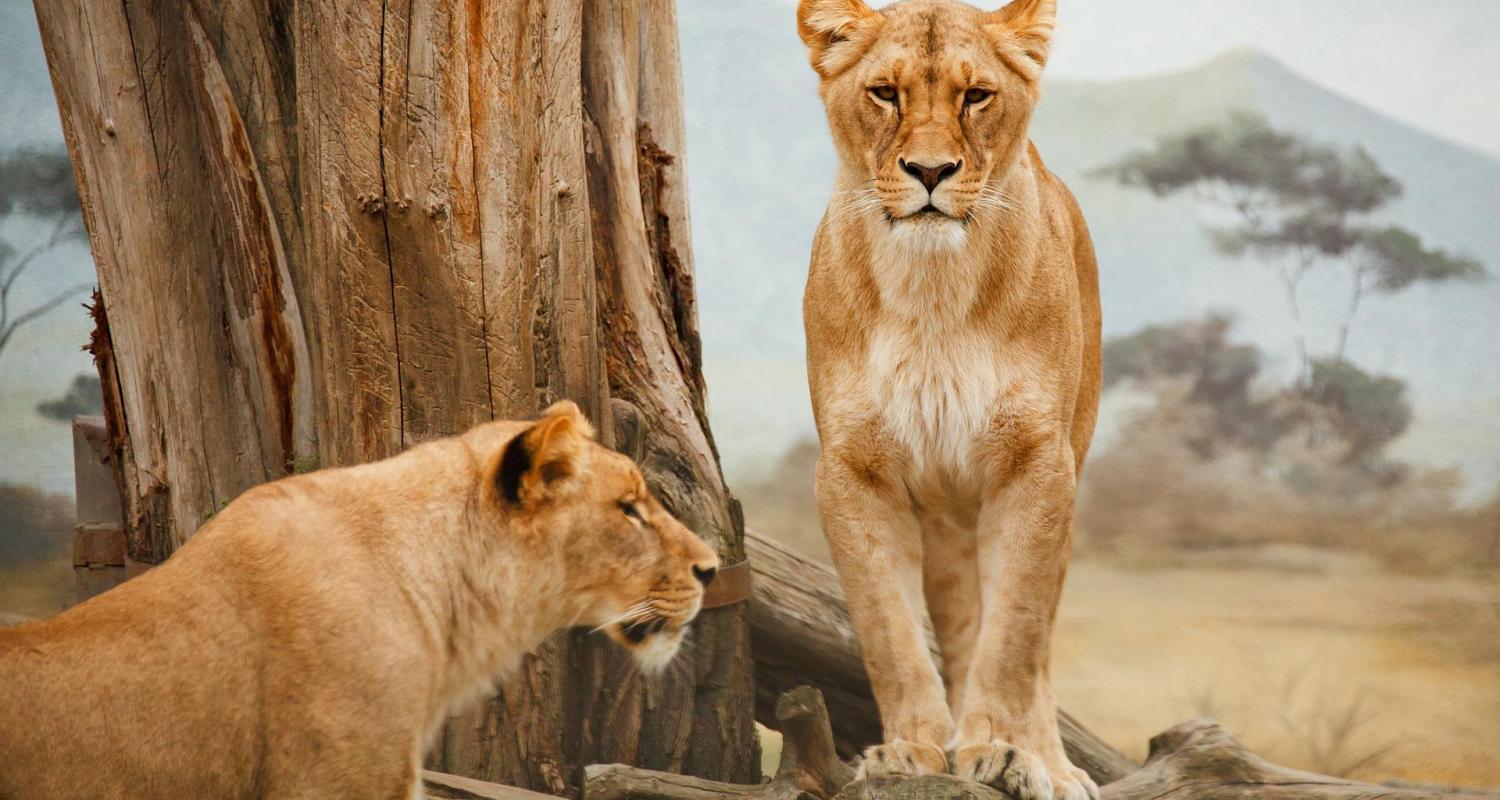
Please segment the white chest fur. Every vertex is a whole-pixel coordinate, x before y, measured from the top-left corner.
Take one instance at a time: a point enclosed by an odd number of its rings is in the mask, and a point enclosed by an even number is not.
[[[993,334],[969,320],[984,270],[981,254],[966,246],[962,236],[900,235],[880,237],[872,250],[874,274],[883,305],[873,326],[866,358],[869,396],[880,413],[887,431],[909,450],[915,469],[964,470],[973,441],[984,432],[1008,380],[1000,343]]]
[[[972,329],[941,330],[897,323],[877,325],[867,357],[868,390],[888,432],[907,448],[918,471],[930,468],[962,471],[973,443],[986,427],[1005,385],[1003,364],[994,344]]]

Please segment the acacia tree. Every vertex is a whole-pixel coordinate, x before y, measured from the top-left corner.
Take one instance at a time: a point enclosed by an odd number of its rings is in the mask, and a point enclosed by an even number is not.
[[[16,332],[24,326],[39,319],[65,302],[87,290],[91,284],[80,284],[55,292],[36,304],[23,310],[13,308],[15,293],[21,280],[40,256],[69,241],[78,241],[85,236],[75,183],[66,153],[51,149],[21,148],[0,159],[0,223],[14,217],[26,216],[42,221],[48,233],[41,241],[23,250],[0,238],[0,355],[4,352]]]
[[[635,456],[663,504],[717,548],[726,566],[744,560],[742,524],[722,479],[706,420],[682,168],[683,124],[674,8],[668,0],[555,0],[541,4],[471,3],[370,4],[345,0],[38,0],[36,8],[103,292],[95,350],[124,501],[129,559],[158,564],[194,532],[206,515],[251,486],[301,469],[388,457],[413,439],[453,433],[487,419],[524,417],[560,397],[574,398],[597,423],[602,440]],[[665,679],[646,681],[617,650],[582,633],[559,638],[530,660],[494,701],[449,723],[432,757],[438,768],[555,793],[574,794],[582,764],[620,761],[742,782],[759,777],[746,621],[742,605],[705,610],[689,649]]]
[[[1271,127],[1262,116],[1236,112],[1225,123],[1165,137],[1151,149],[1134,153],[1096,172],[1128,186],[1142,187],[1161,197],[1186,192],[1231,214],[1232,224],[1208,227],[1216,248],[1229,256],[1253,256],[1273,266],[1294,324],[1293,333],[1303,385],[1311,385],[1316,373],[1343,366],[1351,326],[1368,292],[1396,293],[1420,281],[1473,280],[1486,274],[1477,260],[1424,246],[1419,236],[1400,227],[1374,225],[1367,217],[1400,195],[1401,187],[1365,150],[1315,143]],[[1305,278],[1313,268],[1324,264],[1342,267],[1349,273],[1349,298],[1333,352],[1322,359],[1309,354],[1300,293]]]

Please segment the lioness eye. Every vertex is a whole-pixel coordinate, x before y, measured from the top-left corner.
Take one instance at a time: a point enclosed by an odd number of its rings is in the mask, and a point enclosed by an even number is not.
[[[992,91],[976,87],[968,89],[965,93],[964,100],[967,105],[972,105],[984,102],[994,93]]]
[[[624,515],[636,521],[643,522],[643,518],[636,504],[627,500],[623,500],[619,502],[619,507]]]
[[[884,102],[891,103],[896,102],[898,94],[894,87],[887,85],[881,85],[870,88],[870,93],[878,99]]]

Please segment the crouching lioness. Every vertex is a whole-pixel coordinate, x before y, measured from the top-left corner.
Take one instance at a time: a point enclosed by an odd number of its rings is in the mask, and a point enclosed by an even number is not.
[[[1083,799],[1097,789],[1064,753],[1049,675],[1049,640],[1068,563],[1075,485],[1093,432],[1100,387],[1100,316],[1095,259],[1084,220],[1067,188],[1047,170],[1027,134],[1054,25],[1054,0],[1017,0],[991,12],[948,0],[908,0],[874,11],[859,0],[802,0],[797,21],[817,73],[839,161],[835,191],[815,240],[804,305],[811,391],[821,444],[816,488],[824,529],[844,585],[884,727],[885,741],[865,754],[865,774],[951,772],[1000,787],[1019,800]],[[941,669],[932,662],[922,628],[924,611],[930,613],[941,656]]]
[[[423,745],[453,707],[469,701],[556,630],[575,624],[602,627],[649,668],[661,668],[674,655],[718,565],[714,552],[657,504],[631,460],[599,446],[575,404],[555,404],[536,422],[495,422],[377,463],[285,479],[253,489],[221,511],[164,565],[57,617],[0,631],[0,798],[417,798]]]

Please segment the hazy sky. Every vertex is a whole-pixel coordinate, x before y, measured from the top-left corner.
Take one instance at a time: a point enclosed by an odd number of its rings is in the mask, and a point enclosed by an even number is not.
[[[1053,66],[1059,75],[1116,76],[1184,67],[1236,46],[1251,45],[1270,53],[1303,74],[1383,112],[1500,156],[1500,49],[1500,0],[1118,0],[1060,0],[1060,38]]]
[[[1188,67],[1235,47],[1251,46],[1268,52],[1298,72],[1363,103],[1402,120],[1495,155],[1500,152],[1500,0],[1059,0],[1059,37],[1050,70],[1058,76],[1106,78],[1128,77]],[[999,0],[979,6],[1000,7]]]

